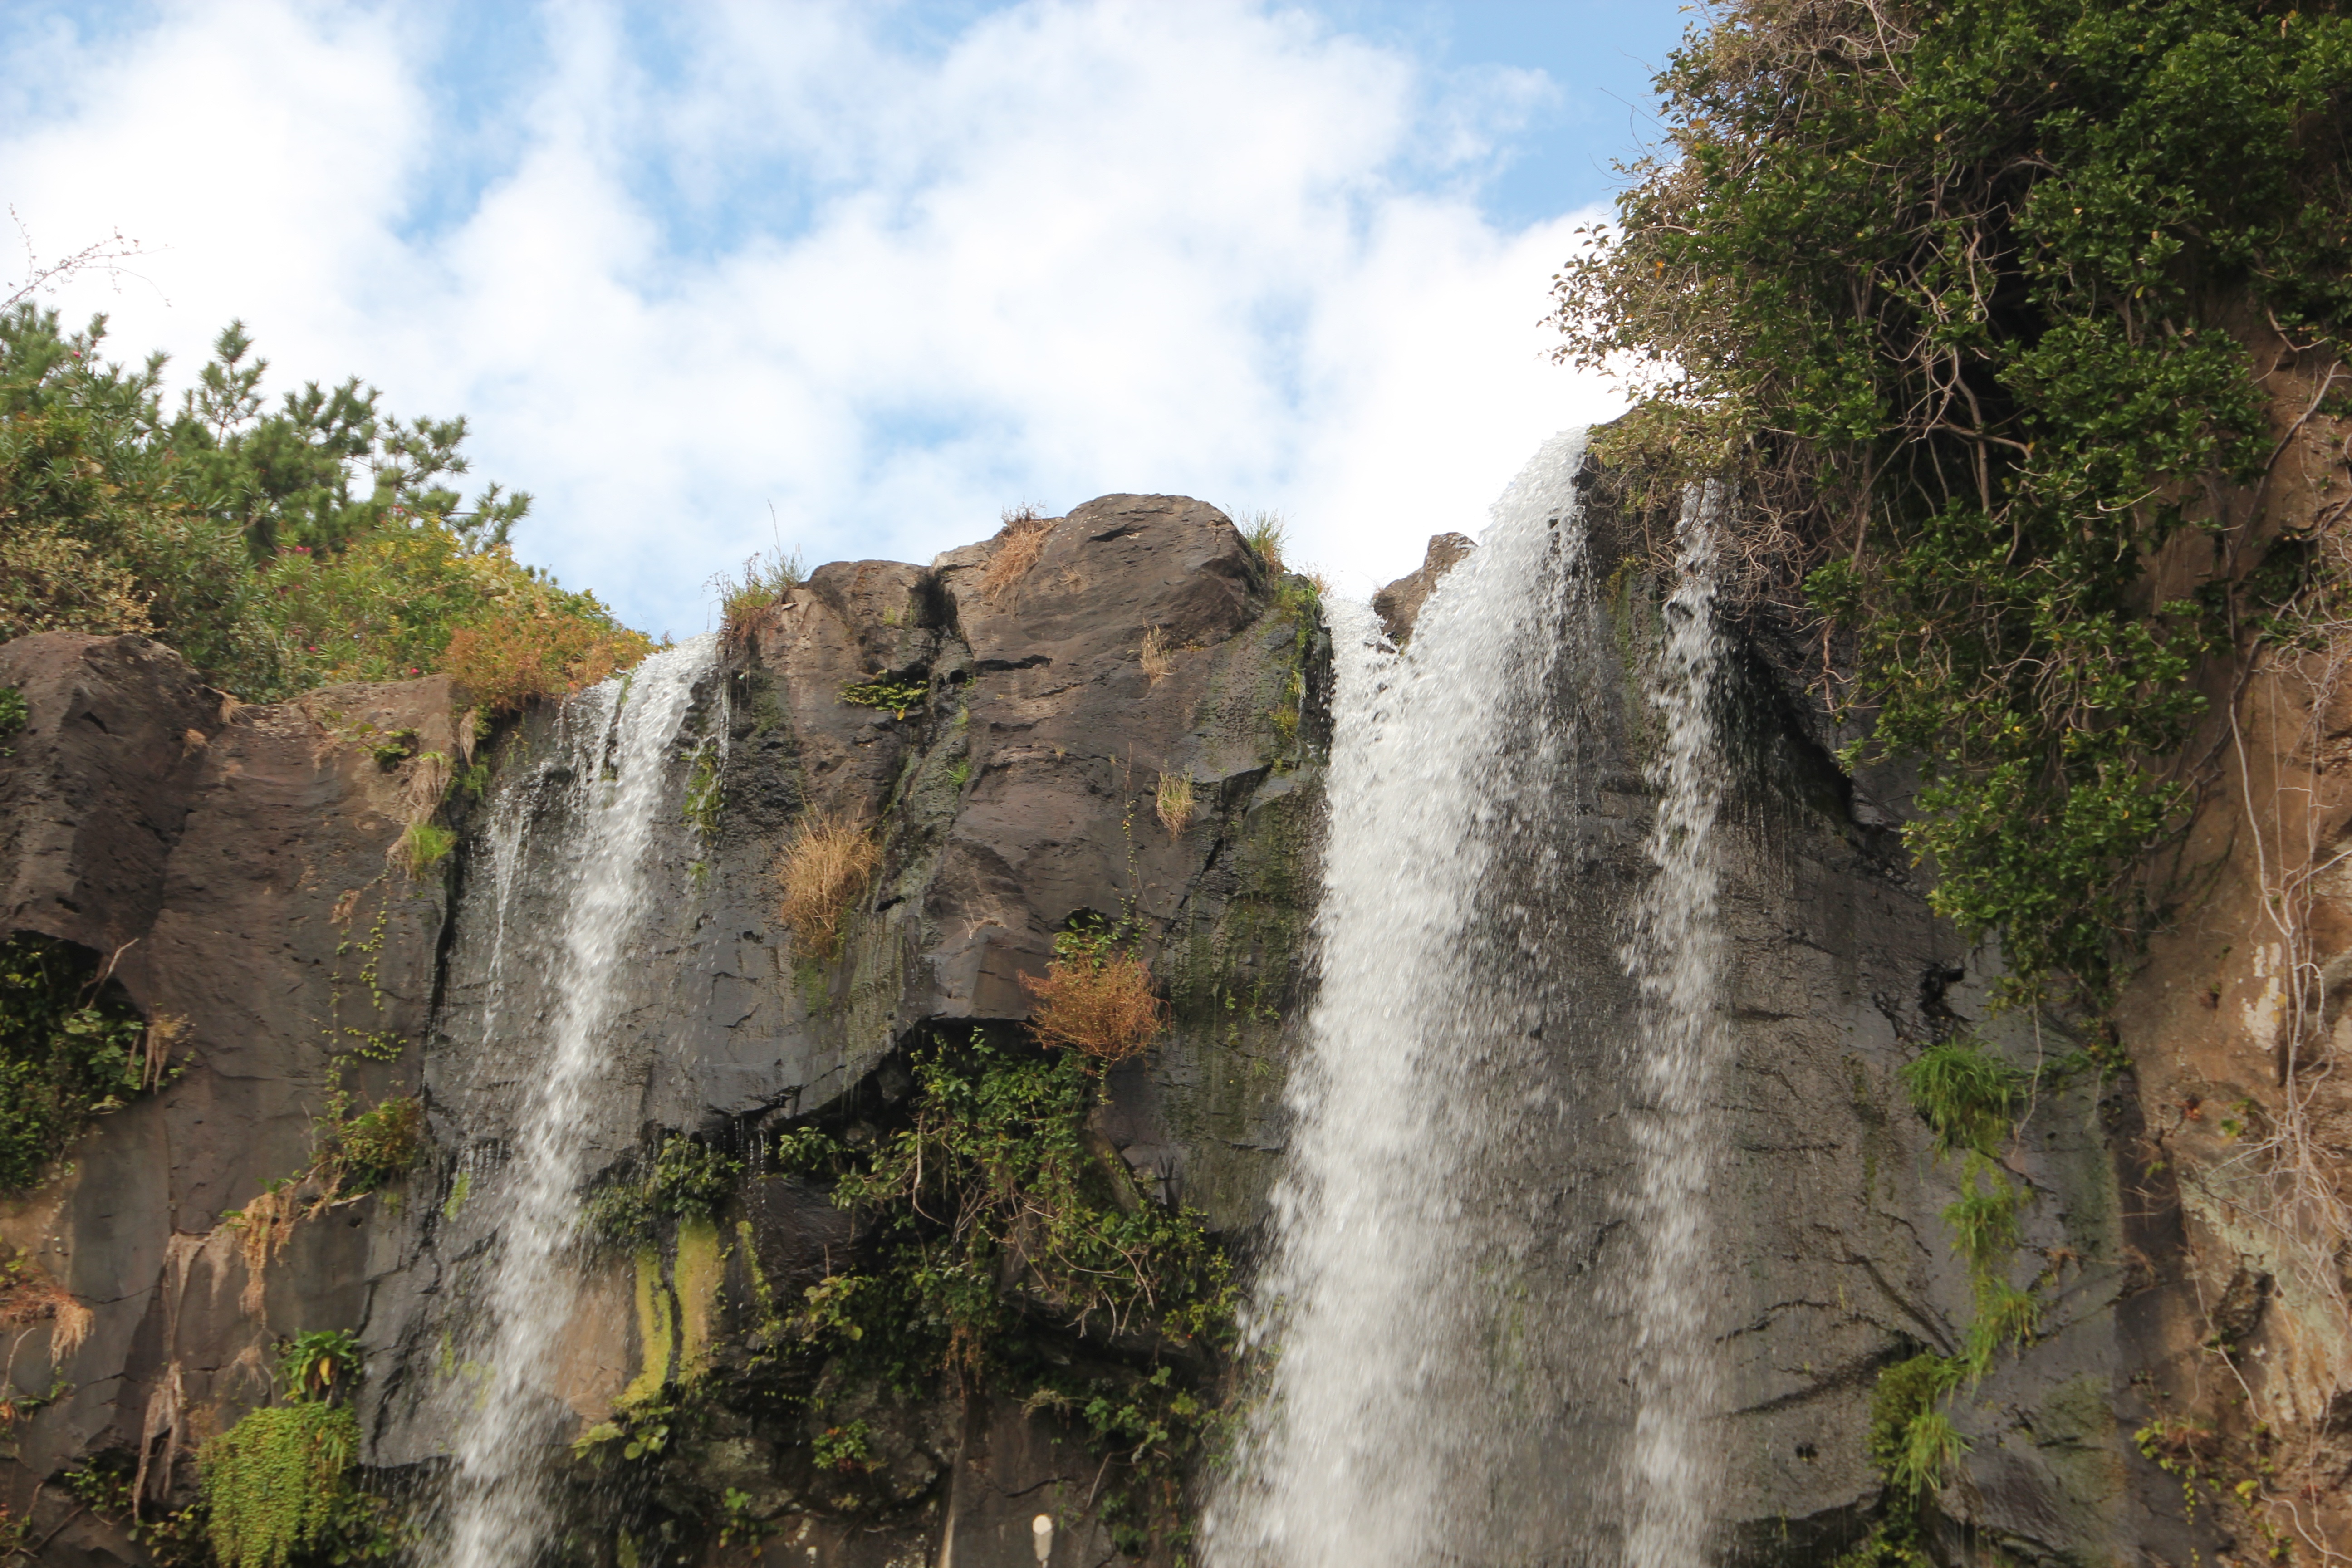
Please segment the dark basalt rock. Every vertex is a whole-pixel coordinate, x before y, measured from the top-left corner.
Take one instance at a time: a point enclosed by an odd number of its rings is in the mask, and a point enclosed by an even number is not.
[[[1381,589],[1372,598],[1371,606],[1391,640],[1401,647],[1409,640],[1423,605],[1439,582],[1476,547],[1475,542],[1461,533],[1450,532],[1432,536],[1421,567]]]

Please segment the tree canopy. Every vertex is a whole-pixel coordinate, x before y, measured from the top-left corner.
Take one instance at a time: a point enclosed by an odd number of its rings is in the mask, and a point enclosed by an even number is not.
[[[598,679],[642,656],[649,645],[590,595],[562,590],[545,574],[515,563],[508,537],[532,498],[488,483],[467,506],[452,482],[467,472],[465,418],[403,420],[382,411],[379,393],[354,377],[331,388],[311,382],[269,404],[261,385],[268,368],[241,323],[232,321],[175,408],[166,408],[161,353],[134,367],[104,357],[105,318],[68,335],[54,312],[26,302],[0,313],[0,640],[38,630],[149,633],[171,644],[221,689],[250,700],[272,700],[333,680],[398,679],[446,668],[505,705]]]

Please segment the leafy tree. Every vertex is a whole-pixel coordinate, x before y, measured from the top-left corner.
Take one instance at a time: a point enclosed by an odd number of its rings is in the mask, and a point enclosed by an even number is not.
[[[105,318],[67,335],[54,312],[26,303],[0,312],[0,639],[47,629],[149,632],[173,644],[215,683],[252,699],[272,699],[331,680],[399,679],[449,665],[453,638],[459,644],[454,670],[502,707],[598,679],[640,657],[649,645],[596,602],[514,562],[508,540],[532,498],[487,484],[467,510],[450,481],[467,472],[464,418],[402,420],[381,412],[379,393],[354,378],[331,388],[311,382],[269,406],[261,387],[267,367],[240,322],[226,328],[175,413],[163,408],[161,353],[132,368],[104,358]]]
[[[1928,775],[1911,843],[1938,867],[1937,904],[1971,933],[1999,931],[2026,990],[2102,1002],[2147,910],[2135,868],[2184,815],[2189,790],[2165,765],[2205,710],[2189,675],[2283,588],[2261,580],[2260,482],[2273,450],[2257,339],[2339,358],[2352,303],[2352,187],[2345,159],[2352,28],[2338,5],[2224,0],[1738,0],[1691,32],[1660,79],[1670,153],[1635,166],[1613,232],[1599,233],[1557,279],[1565,358],[1617,369],[1646,399],[1602,444],[1637,510],[1660,507],[1693,476],[1730,473],[1741,482],[1740,591],[1811,631],[1854,682],[1830,694],[1874,713],[1877,748],[1921,759]],[[2155,591],[2151,566],[2161,551],[2202,592]]]

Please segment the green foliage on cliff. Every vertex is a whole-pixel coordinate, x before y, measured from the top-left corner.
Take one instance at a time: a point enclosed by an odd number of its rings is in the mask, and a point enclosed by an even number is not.
[[[135,369],[103,359],[104,318],[67,335],[54,313],[25,304],[0,314],[0,640],[39,630],[150,633],[173,645],[212,681],[249,699],[268,700],[333,680],[395,679],[447,666],[499,706],[596,678],[641,656],[647,645],[588,595],[568,593],[512,558],[506,539],[530,500],[488,485],[467,510],[447,482],[465,472],[465,420],[394,419],[355,378],[331,389],[311,384],[268,407],[250,339],[233,322],[175,412],[163,405],[161,354]]]
[[[707,1219],[717,1214],[743,1173],[742,1163],[686,1134],[667,1134],[654,1153],[596,1188],[589,1199],[583,1223],[591,1237],[601,1245],[624,1251],[656,1242],[664,1226],[683,1219]]]
[[[877,1380],[911,1393],[945,1375],[1064,1414],[1088,1432],[1108,1465],[1099,1493],[1104,1517],[1122,1548],[1136,1552],[1177,1526],[1181,1468],[1215,1419],[1209,1369],[1233,1339],[1235,1297],[1228,1259],[1195,1212],[1168,1209],[1142,1195],[1116,1152],[1086,1126],[1099,1094],[1098,1068],[1076,1050],[1045,1056],[975,1033],[966,1046],[936,1047],[915,1062],[916,1086],[904,1126],[857,1146],[805,1130],[776,1148],[777,1158],[834,1184],[834,1199],[874,1227],[865,1263],[835,1272],[807,1290],[803,1307],[778,1321],[779,1337],[824,1359],[836,1378]]]
[[[392,1561],[404,1550],[404,1531],[385,1500],[360,1489],[352,1479],[360,1447],[359,1425],[346,1399],[362,1374],[357,1344],[347,1331],[314,1331],[297,1335],[280,1349],[278,1371],[288,1390],[287,1404],[251,1410],[227,1431],[203,1443],[196,1455],[203,1498],[195,1509],[217,1568],[280,1568]],[[190,1520],[184,1515],[174,1522],[185,1535]]]
[[[0,1191],[32,1186],[92,1117],[119,1108],[152,1086],[160,1064],[150,1064],[146,1026],[118,991],[102,984],[98,957],[71,944],[34,933],[20,933],[0,945]]]
[[[1660,78],[1669,148],[1634,169],[1614,234],[1601,234],[1558,279],[1564,357],[1618,367],[1646,400],[1599,445],[1640,508],[1701,473],[1729,472],[1742,484],[1741,591],[1815,628],[1825,668],[1846,660],[1859,681],[1831,695],[1877,710],[1873,746],[1927,764],[1914,847],[1937,865],[1937,905],[1970,932],[1999,931],[2025,994],[2056,984],[2098,1006],[2149,907],[2134,868],[2182,816],[2189,789],[2168,763],[2204,710],[2190,672],[2244,629],[2262,479],[2273,454],[2263,381],[2284,339],[2337,354],[2352,301],[2352,190],[2343,155],[2352,26],[2334,6],[2235,0],[1741,1],[1693,31]],[[2201,591],[2153,590],[2158,552]]]

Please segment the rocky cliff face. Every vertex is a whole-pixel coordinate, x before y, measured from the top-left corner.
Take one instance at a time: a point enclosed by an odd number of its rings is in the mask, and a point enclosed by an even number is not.
[[[1194,1205],[1246,1257],[1279,1153],[1287,1023],[1308,998],[1328,652],[1304,583],[1270,577],[1221,513],[1182,498],[1114,496],[934,563],[831,564],[732,631],[668,763],[683,810],[658,828],[670,879],[620,987],[600,1166],[620,1166],[673,1131],[746,1152],[784,1126],[861,1127],[908,1095],[908,1051],[941,1032],[1021,1019],[1055,935],[1077,915],[1132,916],[1173,1005],[1174,1029],[1148,1060],[1118,1068],[1088,1130],[1154,1200]],[[146,1562],[121,1513],[64,1479],[94,1456],[139,1483],[149,1513],[190,1497],[190,1450],[268,1395],[272,1345],[298,1330],[352,1329],[367,1351],[366,1459],[394,1491],[430,1478],[467,1374],[448,1352],[487,1236],[468,1192],[504,1157],[522,1090],[493,1006],[544,1010],[548,995],[490,994],[494,920],[544,918],[529,896],[500,905],[482,845],[484,806],[446,780],[477,747],[467,698],[440,680],[327,690],[271,709],[225,702],[154,643],[47,634],[0,647],[0,682],[24,690],[32,718],[0,763],[0,865],[7,932],[42,932],[87,949],[173,1041],[179,1076],[95,1123],[52,1180],[0,1208],[0,1237],[94,1314],[77,1345],[52,1317],[13,1332],[4,1502],[41,1563]],[[1943,1216],[1962,1184],[1896,1077],[1930,1042],[1972,1029],[2021,1067],[2064,1057],[2072,1041],[1985,1005],[1999,963],[1939,926],[1891,828],[1906,804],[1899,778],[1846,778],[1766,652],[1739,651],[1724,853],[1738,1058],[1722,1098],[1732,1152],[1719,1192],[1727,1563],[1823,1563],[1865,1534],[1882,1487],[1865,1449],[1878,1374],[1919,1352],[1957,1351],[1978,1303]],[[2191,1561],[2258,1543],[2182,1500],[2178,1458],[2220,1452],[2175,1420],[2229,1376],[2275,1415],[2334,1455],[2343,1381],[2326,1297],[2240,1216],[2247,1190],[2223,1131],[2242,1100],[2277,1102],[2280,1051],[2334,1029],[2332,816],[2301,854],[2304,937],[2244,940],[2267,885],[2242,874],[2159,955],[2123,1025],[2138,1076],[2050,1076],[2005,1168],[2029,1193],[2011,1272],[2041,1300],[2038,1329],[1952,1406],[1969,1453],[1932,1501],[1929,1544],[1944,1562]],[[600,1266],[566,1333],[562,1395],[584,1431],[632,1396],[699,1379],[709,1396],[632,1490],[585,1462],[572,1475],[581,1561],[1031,1563],[1035,1516],[1055,1518],[1054,1563],[1113,1558],[1096,1505],[1102,1462],[1067,1421],[989,1395],[881,1398],[862,1408],[871,1451],[854,1486],[816,1463],[804,1416],[729,1402],[761,1290],[805,1285],[856,1231],[808,1182],[753,1165],[715,1220]],[[1593,551],[1622,700],[1584,788],[1580,877],[1622,903],[1649,821],[1643,672],[1657,644],[1659,584],[1622,563],[1605,515]],[[399,1184],[303,1218],[273,1257],[222,1219],[312,1163],[316,1120],[339,1087],[361,1104],[416,1091],[429,1107],[433,1154]],[[1624,1095],[1622,1059],[1552,1060],[1585,1110],[1530,1277],[1574,1291],[1622,1257],[1609,1107]],[[777,917],[776,857],[812,811],[877,825],[885,859],[835,957],[814,962]],[[547,712],[480,740],[492,794],[560,811]],[[1606,925],[1571,933],[1583,1007],[1630,1012]],[[461,831],[457,851],[418,879],[386,862],[405,825],[437,808]],[[1563,1390],[1596,1453],[1623,1409],[1588,1353]],[[1444,540],[1382,606],[1400,635],[1461,547]],[[2333,753],[2264,734],[2252,748],[2289,788]],[[1162,778],[1188,783],[1193,815],[1165,826],[1154,807]],[[2242,868],[2245,847],[2211,825],[2210,856]]]
[[[764,1128],[903,1097],[907,1048],[942,1027],[1023,1017],[1056,933],[1082,911],[1132,919],[1173,1005],[1174,1028],[1149,1062],[1118,1069],[1094,1125],[1147,1192],[1198,1207],[1237,1243],[1256,1225],[1278,1139],[1282,1018],[1302,997],[1328,679],[1311,592],[1269,576],[1222,513],[1179,497],[1107,497],[1050,524],[1025,571],[988,575],[1005,538],[920,566],[832,564],[735,629],[672,761],[693,808],[662,827],[664,860],[693,870],[649,917],[641,963],[619,976],[621,1036],[604,1089],[630,1131],[684,1130],[747,1147]],[[101,955],[145,1017],[178,1021],[175,1081],[94,1125],[58,1179],[9,1202],[0,1237],[98,1313],[82,1342],[47,1365],[46,1327],[18,1337],[10,1375],[18,1405],[5,1503],[49,1562],[142,1561],[121,1520],[92,1514],[58,1479],[92,1454],[142,1476],[149,1514],[190,1496],[189,1450],[268,1395],[273,1342],[299,1331],[353,1329],[368,1351],[367,1458],[390,1476],[425,1477],[445,1450],[448,1331],[482,1242],[467,1190],[510,1135],[518,1091],[483,985],[491,906],[477,805],[458,790],[440,807],[467,832],[458,852],[418,880],[386,864],[407,823],[432,810],[475,735],[464,696],[441,680],[321,691],[281,708],[240,707],[198,687],[174,655],[150,642],[50,634],[0,650],[0,681],[24,689],[31,721],[1,764],[8,930],[61,936]],[[875,1412],[877,1470],[850,1500],[809,1463],[806,1432],[716,1407],[663,1468],[665,1496],[627,1500],[675,1552],[710,1544],[721,1490],[737,1489],[772,1555],[859,1564],[953,1548],[964,1563],[1032,1562],[1032,1517],[1048,1508],[1065,1521],[1057,1563],[1111,1554],[1087,1506],[1100,1462],[1058,1424],[980,1397]],[[787,1177],[752,1177],[722,1218],[753,1257],[705,1267],[690,1237],[592,1284],[567,1339],[563,1394],[586,1426],[627,1392],[700,1372],[751,1325],[746,1261],[787,1288],[850,1236],[823,1195]],[[394,1188],[303,1219],[276,1258],[256,1255],[222,1215],[311,1164],[314,1121],[338,1086],[360,1103],[421,1089],[438,1153]],[[834,961],[799,953],[777,917],[776,857],[793,825],[814,810],[879,825],[885,864]],[[493,790],[544,790],[545,713],[483,742]],[[1191,817],[1165,825],[1154,806],[1161,777],[1189,784]],[[625,1522],[583,1555],[633,1561]],[[879,684],[902,695],[855,703],[844,689]]]

